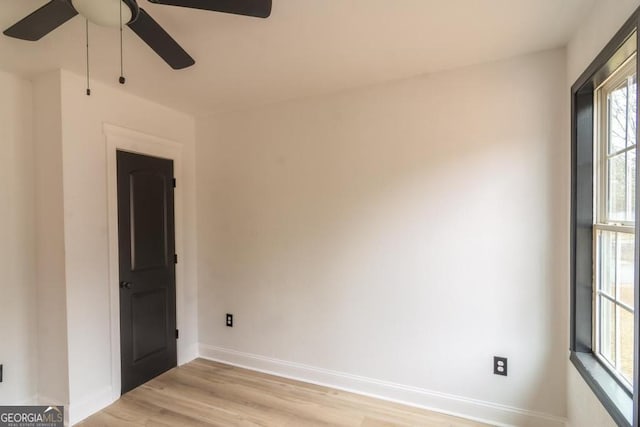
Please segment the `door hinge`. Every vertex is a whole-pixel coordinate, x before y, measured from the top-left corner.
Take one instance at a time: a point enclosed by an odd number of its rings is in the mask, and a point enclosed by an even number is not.
[[[176,178],[173,178],[172,181],[173,188],[176,188]]]
[[[178,262],[178,255],[176,254],[174,254],[174,264],[177,264]]]
[[[179,337],[179,331],[177,328],[175,331],[175,338],[178,339]]]

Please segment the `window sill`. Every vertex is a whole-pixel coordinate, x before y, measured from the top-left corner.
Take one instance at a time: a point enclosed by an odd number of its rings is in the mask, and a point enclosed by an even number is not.
[[[585,353],[571,352],[570,359],[582,377],[608,412],[619,426],[631,427],[633,415],[633,400],[624,387],[619,384],[591,353]]]

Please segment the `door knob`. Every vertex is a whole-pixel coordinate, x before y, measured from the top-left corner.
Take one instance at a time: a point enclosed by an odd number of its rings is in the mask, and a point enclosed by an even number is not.
[[[131,289],[132,283],[130,282],[125,281],[121,281],[120,284],[120,288],[123,289],[123,288],[127,289]]]

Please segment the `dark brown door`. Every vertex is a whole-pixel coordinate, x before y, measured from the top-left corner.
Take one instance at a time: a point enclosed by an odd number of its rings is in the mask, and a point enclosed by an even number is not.
[[[120,296],[121,354],[121,381],[123,394],[162,373],[176,366],[176,337],[175,244],[173,170],[173,162],[169,160],[117,151]]]

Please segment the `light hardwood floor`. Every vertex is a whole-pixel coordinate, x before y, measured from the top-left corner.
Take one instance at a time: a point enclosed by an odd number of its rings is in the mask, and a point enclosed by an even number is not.
[[[329,388],[291,380],[201,359],[197,359],[189,364],[171,370],[123,396],[116,402],[78,425],[83,427],[106,426],[167,426],[176,427],[199,426],[279,426],[295,427],[316,426],[388,427],[397,426],[470,427],[483,424]]]

